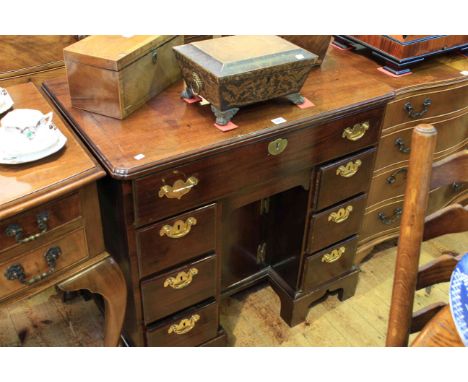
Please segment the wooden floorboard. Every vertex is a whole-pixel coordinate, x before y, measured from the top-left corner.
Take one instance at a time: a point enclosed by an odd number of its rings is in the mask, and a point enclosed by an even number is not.
[[[221,305],[221,322],[228,335],[230,346],[384,346],[391,293],[396,248],[392,243],[384,243],[375,250],[372,258],[361,266],[361,275],[355,296],[343,302],[339,301],[336,295],[331,295],[324,301],[311,308],[305,322],[291,329],[279,318],[280,304],[279,299],[271,287],[265,284],[237,294],[224,300]],[[103,335],[103,317],[93,300],[84,301],[80,296],[68,303],[63,303],[60,296],[53,287],[30,299],[9,306],[0,311],[0,346],[101,346]],[[423,244],[421,254],[421,265],[445,252],[468,253],[468,234],[464,233],[437,238]],[[444,283],[427,290],[418,291],[415,298],[415,310],[437,301],[448,301],[448,283]]]

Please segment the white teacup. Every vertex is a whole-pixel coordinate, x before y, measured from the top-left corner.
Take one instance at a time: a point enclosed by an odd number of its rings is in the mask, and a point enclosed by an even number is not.
[[[6,89],[0,87],[0,114],[5,112],[11,108],[14,104],[14,103],[11,97],[7,91],[6,90]]]
[[[0,122],[2,132],[0,146],[7,152],[13,155],[17,155],[40,151],[44,150],[55,144],[57,140],[57,136],[54,131],[56,128],[52,123],[53,113],[42,114],[39,110],[27,109],[15,109],[2,118]]]

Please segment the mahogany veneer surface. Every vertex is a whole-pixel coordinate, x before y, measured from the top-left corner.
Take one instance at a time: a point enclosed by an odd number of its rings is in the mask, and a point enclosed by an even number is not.
[[[300,92],[316,105],[306,109],[301,109],[285,100],[273,100],[243,108],[232,121],[240,127],[224,134],[214,127],[210,105],[187,104],[178,97],[183,85],[181,80],[148,102],[138,111],[122,121],[78,110],[71,107],[67,83],[65,78],[53,79],[45,83],[46,90],[60,103],[74,121],[74,125],[92,146],[92,150],[99,156],[111,175],[117,178],[135,177],[151,166],[169,163],[187,156],[194,156],[199,153],[207,154],[223,146],[228,146],[236,141],[253,139],[260,134],[266,134],[285,129],[292,124],[307,119],[311,123],[337,111],[359,108],[362,103],[391,97],[394,93],[418,88],[428,83],[449,81],[456,77],[463,77],[458,70],[444,63],[433,64],[434,60],[419,66],[412,75],[397,78],[393,78],[377,71],[379,65],[366,57],[347,51],[340,51],[331,46],[321,67],[314,68]],[[282,116],[287,122],[276,126],[271,120]],[[464,59],[459,56],[454,60]],[[143,158],[136,156],[143,153]]]

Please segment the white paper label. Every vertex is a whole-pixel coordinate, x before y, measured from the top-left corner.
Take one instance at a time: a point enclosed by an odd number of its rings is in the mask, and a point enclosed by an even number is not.
[[[209,105],[210,103],[209,101],[200,96],[199,97],[201,98],[200,105],[204,106],[205,105]]]
[[[301,60],[299,59],[304,59],[304,56],[302,54],[299,54],[295,55],[296,59]]]
[[[134,155],[134,159],[139,160],[143,159],[145,156],[144,154],[139,154],[135,156]]]
[[[286,118],[285,120],[283,117],[280,117],[270,120],[275,124],[277,125],[282,123],[286,122]]]
[[[468,76],[468,71],[461,71],[460,73],[465,76]]]

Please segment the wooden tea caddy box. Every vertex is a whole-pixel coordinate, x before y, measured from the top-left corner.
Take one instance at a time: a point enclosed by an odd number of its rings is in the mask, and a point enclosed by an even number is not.
[[[460,35],[355,35],[340,35],[335,37],[334,44],[343,47],[355,46],[355,44],[363,45],[370,50],[372,55],[385,63],[384,69],[396,75],[406,74],[411,72],[410,68],[416,64],[424,61],[428,58],[432,56],[455,51],[467,52],[468,48],[468,36]]]
[[[194,42],[174,48],[175,54],[181,68],[183,77],[186,83],[186,88],[182,94],[183,98],[191,98],[195,95],[201,96],[211,103],[211,108],[216,117],[216,124],[221,125],[226,125],[242,106],[284,96],[295,104],[304,104],[304,99],[299,92],[313,66],[317,60],[318,56],[277,36],[231,36],[214,39]]]
[[[124,119],[148,100],[159,93],[180,78],[180,72],[172,51],[172,47],[183,43],[183,36],[170,36],[156,35],[124,37],[125,36],[90,36],[64,49],[64,56],[67,73],[72,105],[77,108],[120,119]]]

